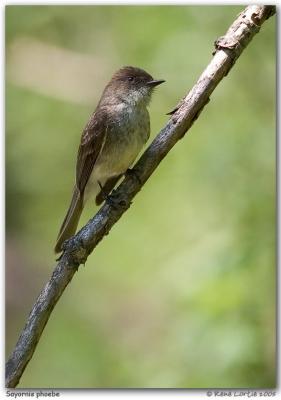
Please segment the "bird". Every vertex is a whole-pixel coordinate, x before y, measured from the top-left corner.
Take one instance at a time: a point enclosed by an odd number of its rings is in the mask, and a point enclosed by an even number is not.
[[[83,208],[89,198],[95,198],[96,205],[100,205],[108,196],[118,181],[126,172],[133,163],[150,136],[150,117],[147,109],[153,92],[156,86],[162,84],[165,80],[155,80],[151,75],[141,68],[130,66],[124,66],[113,74],[112,78],[106,86],[95,110],[91,115],[88,122],[82,132],[76,163],[76,177],[71,200],[69,207],[58,234],[55,246],[55,254],[63,251],[62,245],[68,239],[75,234]]]

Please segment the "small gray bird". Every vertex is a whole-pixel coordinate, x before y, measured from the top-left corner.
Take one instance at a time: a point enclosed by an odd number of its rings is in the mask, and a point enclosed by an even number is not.
[[[62,252],[62,243],[75,233],[85,203],[89,197],[94,197],[98,206],[111,191],[117,182],[133,163],[143,146],[148,140],[150,133],[150,117],[147,109],[154,87],[166,81],[162,80],[155,80],[144,70],[127,65],[116,72],[104,90],[97,107],[83,131],[77,157],[76,172],[76,181],[73,191],[72,199],[67,213],[60,229],[55,247],[55,252]]]

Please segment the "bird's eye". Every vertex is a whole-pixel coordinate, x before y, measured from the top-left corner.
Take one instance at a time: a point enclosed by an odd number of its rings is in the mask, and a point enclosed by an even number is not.
[[[132,77],[133,76],[129,77],[128,78],[129,81],[133,81],[135,79]]]

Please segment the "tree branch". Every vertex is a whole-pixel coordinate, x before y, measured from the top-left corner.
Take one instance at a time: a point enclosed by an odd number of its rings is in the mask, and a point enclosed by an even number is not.
[[[137,174],[128,174],[113,194],[116,200],[114,206],[106,202],[94,217],[73,237],[64,243],[64,251],[57,264],[50,279],[42,290],[33,307],[13,352],[6,365],[6,387],[12,388],[17,385],[25,369],[35,350],[41,335],[54,307],[80,265],[85,263],[88,256],[129,207],[133,198],[137,194],[159,164],[180,138],[184,136],[209,100],[210,96],[218,84],[228,73],[242,52],[252,39],[254,35],[258,33],[263,22],[276,12],[274,6],[248,6],[237,18],[230,27],[225,36],[218,39],[215,43],[215,50],[211,61],[190,92],[181,101],[171,114],[171,118],[142,156],[133,169]]]

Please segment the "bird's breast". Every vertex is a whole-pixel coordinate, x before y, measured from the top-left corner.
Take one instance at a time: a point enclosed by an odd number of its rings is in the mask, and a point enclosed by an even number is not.
[[[148,110],[144,107],[140,108],[122,107],[109,121],[108,127],[104,145],[99,157],[97,160],[95,168],[99,169],[106,174],[117,175],[124,173],[135,160],[147,140],[148,140],[150,132],[150,124]]]
[[[150,122],[148,112],[146,108],[134,109],[123,107],[118,110],[115,106],[115,113],[109,119],[105,141],[101,151],[95,163],[90,177],[85,189],[84,202],[91,196],[97,194],[100,189],[99,184],[104,185],[109,178],[123,174],[133,163],[149,137],[150,131]]]

